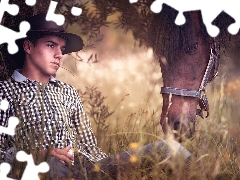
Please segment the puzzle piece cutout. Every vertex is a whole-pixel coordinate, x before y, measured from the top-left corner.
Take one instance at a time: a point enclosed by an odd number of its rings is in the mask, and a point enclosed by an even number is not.
[[[7,100],[3,99],[0,103],[0,110],[6,111],[7,110],[9,106],[9,102]]]
[[[131,4],[134,3],[138,2],[138,0],[129,0]]]
[[[13,136],[15,133],[15,129],[16,127],[19,123],[19,119],[16,117],[13,116],[9,118],[8,123],[8,127],[6,127],[0,126],[0,134],[3,133]],[[7,100],[3,99],[0,103],[0,110],[5,111],[7,110],[9,106],[9,102]]]
[[[18,118],[14,117],[10,117],[9,120],[8,124],[9,124],[7,128],[5,127],[0,126],[0,133],[4,133],[6,134],[13,135],[15,134],[15,130],[14,132],[16,126],[19,122]],[[3,180],[14,180],[14,179],[7,177],[7,175],[10,171],[11,168],[9,164],[7,163],[4,163],[0,164],[0,179]],[[8,109],[9,105],[8,101],[4,99],[0,103],[0,110],[6,111]]]
[[[57,25],[63,25],[65,20],[65,17],[64,16],[60,14],[56,14],[54,13],[56,9],[58,2],[52,1],[51,1],[49,6],[46,18],[47,21],[53,21],[57,23]],[[78,16],[82,13],[82,9],[77,7],[75,7],[73,6],[71,10],[71,13],[76,16]]]
[[[19,7],[17,5],[13,4],[9,4],[9,0],[1,0],[0,3],[0,23],[3,17],[4,12],[6,11],[10,14],[14,16],[18,14],[19,10]]]
[[[0,36],[1,34],[0,40],[0,44],[7,43],[8,43],[8,52],[11,54],[16,54],[14,53],[18,52],[18,47],[15,42],[18,39],[25,38],[26,36],[27,31],[30,30],[30,24],[28,22],[24,21],[22,22],[21,22],[19,27],[20,31],[21,32],[16,32],[4,26],[0,25]]]
[[[16,127],[19,123],[19,119],[16,117],[13,116],[9,118],[8,123],[8,127],[6,127],[0,126],[0,134],[2,133],[7,134],[13,136],[15,133],[15,129]]]
[[[38,174],[39,172],[44,173],[49,171],[49,165],[45,162],[40,163],[38,166],[35,165],[31,154],[29,155],[27,154],[23,151],[19,151],[16,156],[17,160],[21,162],[27,161],[27,165],[22,176],[21,180],[28,180],[30,179],[35,180],[39,180]],[[3,133],[8,134],[13,136],[15,133],[15,131],[14,131],[16,127],[19,122],[19,118],[13,116],[9,118],[8,123],[8,127],[4,127],[0,126],[0,133]],[[0,179],[3,180],[15,180],[6,176],[9,174],[11,168],[9,164],[7,163],[4,163],[0,164]],[[1,101],[0,106],[0,110],[6,111],[8,109],[9,105],[8,101],[4,99],[4,100]]]
[[[9,0],[1,0],[0,3],[0,23],[3,17],[3,15],[5,11],[14,16],[18,14],[19,13],[19,9],[18,5],[14,4],[9,4]],[[36,1],[37,0],[25,0],[25,1],[28,6],[32,6],[35,5]]]
[[[43,162],[36,166],[34,163],[33,158],[31,154],[29,155],[27,154],[23,151],[19,151],[16,156],[17,160],[21,162],[23,162],[27,161],[27,165],[23,173],[21,180],[39,180],[38,172],[39,173],[45,173],[49,171],[49,165],[45,162]],[[16,180],[8,177],[7,176],[10,171],[11,167],[8,163],[7,163],[4,163],[0,164],[0,179],[3,180]]]
[[[36,0],[25,0],[25,3],[29,6],[34,6],[36,4]]]
[[[230,1],[222,0],[213,0],[209,1],[205,0],[200,1],[198,0],[155,0],[151,5],[151,9],[154,13],[158,13],[161,12],[163,3],[164,4],[166,4],[179,11],[179,12],[175,20],[175,24],[178,25],[182,25],[184,24],[186,20],[183,14],[183,12],[199,10],[201,10],[203,21],[206,27],[207,31],[210,36],[215,37],[219,34],[219,30],[220,31],[218,27],[214,25],[212,25],[212,23],[217,16],[223,11],[235,19],[235,23],[231,24],[228,28],[228,32],[233,35],[237,34],[239,30],[240,26],[240,15],[239,11],[240,9],[238,5],[237,4],[238,1],[234,0],[228,0]],[[132,3],[138,2],[138,0],[129,0],[131,4]]]
[[[2,25],[0,25],[0,36],[1,34],[0,40],[0,44],[7,43],[8,43],[8,51],[10,54],[14,54],[18,51],[18,47],[15,42],[18,38],[19,39],[26,37],[26,34],[27,32],[30,28],[30,26],[28,22],[21,22],[19,27],[20,31],[21,32],[16,32]],[[2,0],[0,3],[0,21],[2,21],[3,15],[5,11],[14,16],[18,14],[19,10],[19,7],[15,4],[9,4],[9,0]],[[26,0],[26,3],[29,5],[34,5],[36,2],[36,0]]]
[[[0,45],[4,43],[8,43],[8,51],[10,54],[14,54],[18,51],[18,47],[15,42],[17,39],[21,39],[26,37],[26,33],[30,30],[30,25],[28,22],[24,21],[22,22],[21,22],[19,26],[20,32],[16,32],[2,25],[0,25]],[[55,14],[54,12],[57,6],[58,2],[52,1],[51,0],[49,8],[47,13],[46,20],[50,21],[50,20],[55,22],[59,25],[63,25],[65,18],[63,15],[59,14]],[[1,0],[0,3],[0,22],[2,21],[3,15],[5,11],[14,16],[18,14],[19,10],[19,7],[15,4],[9,4],[9,0]],[[78,16],[82,13],[82,9],[77,7],[72,6],[71,12],[74,16]],[[28,6],[32,6],[36,4],[36,0],[25,0],[25,2]]]
[[[10,171],[11,167],[8,163],[7,163],[4,163],[0,164],[0,179],[3,180],[16,180],[8,177],[7,176]]]
[[[47,162],[42,162],[38,165],[36,166],[34,162],[33,158],[31,154],[30,155],[26,153],[23,151],[19,151],[18,153],[17,151],[16,157],[18,161],[23,162],[27,161],[27,165],[23,173],[21,180],[39,180],[38,172],[39,173],[45,173],[49,171],[49,166]]]
[[[82,9],[77,7],[72,7],[71,11],[72,15],[77,16],[81,15],[82,11]]]
[[[63,25],[64,21],[65,21],[65,17],[63,15],[59,14],[55,14],[54,12],[56,9],[58,2],[52,1],[51,1],[49,6],[46,18],[47,21],[55,21],[58,26]]]

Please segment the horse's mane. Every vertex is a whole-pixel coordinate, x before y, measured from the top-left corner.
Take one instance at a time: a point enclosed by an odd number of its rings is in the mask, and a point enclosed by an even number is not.
[[[156,57],[158,59],[163,56],[167,58],[168,59],[168,63],[173,63],[174,58],[179,50],[183,50],[184,46],[190,45],[189,43],[195,42],[194,38],[190,32],[189,34],[189,28],[194,28],[193,23],[193,22],[190,17],[190,12],[183,13],[186,19],[186,23],[182,26],[178,26],[175,24],[175,20],[177,16],[178,13],[179,12],[166,5],[163,5],[162,11],[159,13],[154,15],[152,23],[150,29],[150,43]],[[209,42],[209,46],[213,39],[213,38],[208,35],[205,25],[203,23],[201,13],[202,12],[198,11],[200,20],[200,28],[199,33],[201,33],[203,38],[206,42]]]

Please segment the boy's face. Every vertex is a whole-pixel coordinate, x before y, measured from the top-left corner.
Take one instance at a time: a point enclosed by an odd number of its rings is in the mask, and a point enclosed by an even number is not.
[[[27,54],[25,55],[29,57],[29,59],[28,63],[30,64],[32,70],[39,75],[45,77],[43,76],[48,77],[55,74],[59,68],[62,61],[63,54],[62,54],[65,49],[66,44],[66,40],[60,37],[51,35],[48,35],[44,37],[37,40],[36,44],[34,44],[30,42],[29,43],[30,48],[27,50]]]

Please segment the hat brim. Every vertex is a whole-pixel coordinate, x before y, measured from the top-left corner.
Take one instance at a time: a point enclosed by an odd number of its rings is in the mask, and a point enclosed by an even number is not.
[[[65,39],[66,39],[66,48],[63,52],[63,54],[67,54],[72,52],[76,52],[82,50],[84,45],[81,37],[77,35],[72,33],[62,32],[58,32],[42,31],[30,31],[32,30],[28,31],[27,36],[33,36],[37,34],[38,35],[52,35],[61,37]]]
[[[81,37],[77,35],[72,33],[60,32],[39,31],[30,31],[32,30],[28,31],[27,36],[28,37],[36,35],[52,35],[61,37],[65,39],[66,39],[66,47],[64,51],[63,50],[63,55],[66,54],[74,52],[77,52],[83,49],[84,43],[83,45],[83,41]],[[16,53],[11,55],[12,54],[8,54],[8,57],[11,61],[15,67],[17,69],[21,69],[23,66],[25,57],[25,53],[23,49],[23,43],[26,38],[24,38],[16,40],[16,44],[18,45],[19,49],[20,50]]]

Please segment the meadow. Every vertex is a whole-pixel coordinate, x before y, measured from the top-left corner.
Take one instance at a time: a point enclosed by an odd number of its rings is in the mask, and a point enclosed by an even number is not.
[[[102,42],[98,43],[95,48],[85,50],[79,53],[83,60],[79,61],[72,57],[65,57],[62,67],[57,74],[57,78],[70,84],[77,88],[84,103],[84,106],[92,123],[93,129],[98,141],[99,146],[109,155],[128,150],[133,147],[137,147],[164,139],[169,139],[163,133],[159,122],[161,111],[162,96],[159,92],[162,84],[161,70],[159,64],[153,59],[152,50],[136,46],[131,34],[124,34],[118,30],[114,30],[102,29],[105,36]],[[219,76],[211,83],[207,87],[207,96],[209,100],[210,108],[210,117],[203,119],[196,117],[197,130],[194,136],[181,144],[192,153],[192,156],[187,169],[183,166],[184,162],[181,158],[177,160],[163,162],[170,167],[171,173],[158,167],[161,163],[156,160],[154,167],[148,176],[143,176],[141,171],[133,172],[130,179],[222,179],[240,179],[239,166],[240,168],[240,157],[239,148],[240,142],[239,119],[240,115],[239,110],[239,93],[240,81],[235,73],[230,69],[234,66],[229,59],[222,55]],[[98,62],[93,62],[89,57],[96,54]],[[128,159],[133,163],[138,160]]]
[[[121,30],[111,27],[109,28],[102,28],[100,33],[104,35],[93,46],[85,48],[77,54],[68,55],[64,56],[63,63],[56,76],[60,80],[70,84],[77,89],[82,100],[86,111],[92,124],[93,130],[98,142],[99,147],[108,155],[112,155],[158,141],[163,140],[171,142],[172,136],[165,136],[159,123],[161,113],[162,101],[162,97],[159,92],[162,85],[162,78],[160,66],[156,60],[154,60],[152,50],[138,46],[130,32],[124,34]],[[138,168],[133,172],[128,172],[128,178],[120,175],[118,180],[122,179],[155,180],[181,179],[202,180],[240,180],[240,114],[239,110],[240,95],[239,90],[240,86],[239,69],[240,64],[238,60],[239,43],[237,41],[232,45],[230,54],[222,54],[220,62],[219,75],[214,81],[207,85],[206,93],[209,101],[210,109],[210,115],[207,119],[196,118],[196,131],[193,137],[181,143],[192,155],[186,162],[183,156],[176,156],[175,158],[162,160],[158,158],[154,159],[150,159],[151,164],[151,168],[141,169],[141,160],[136,156],[131,156],[128,160]],[[73,25],[66,30],[78,34],[82,29]],[[20,166],[16,166],[16,175],[19,180],[24,167]],[[109,20],[114,20],[119,17],[117,13]],[[173,149],[174,153],[179,149]],[[40,176],[43,180],[45,175]]]

